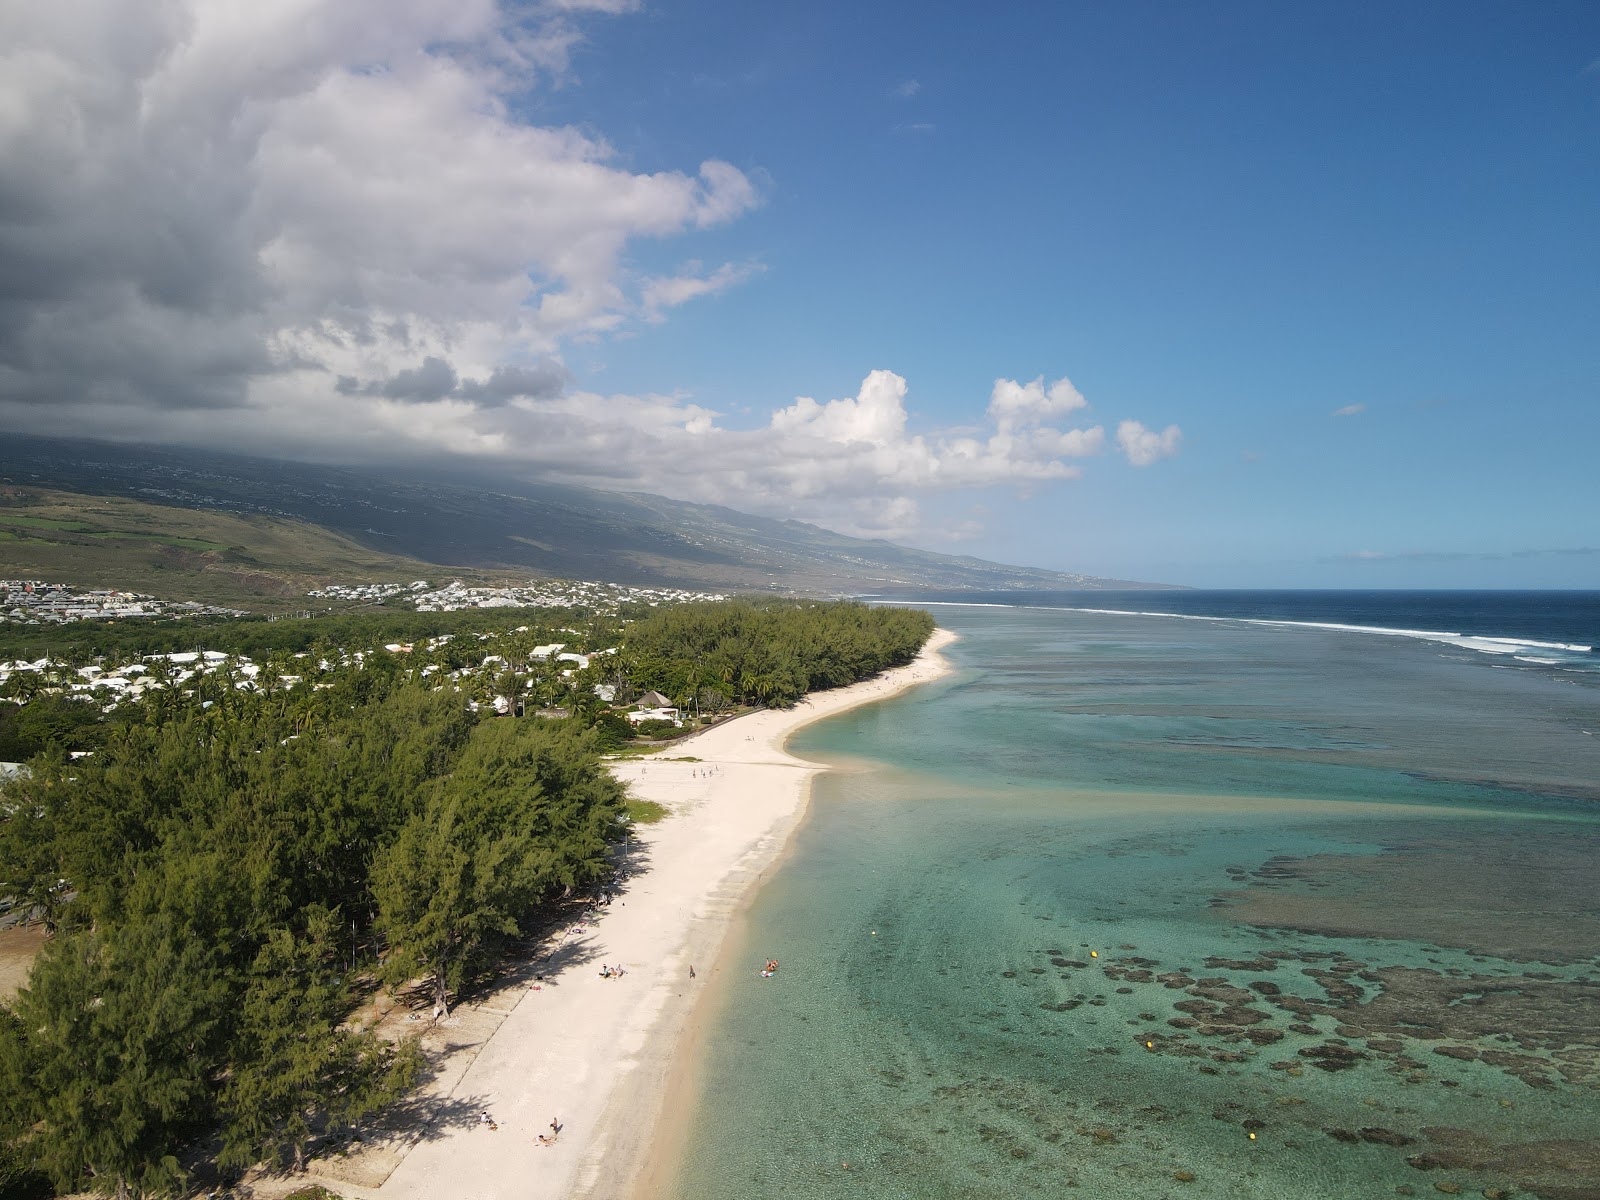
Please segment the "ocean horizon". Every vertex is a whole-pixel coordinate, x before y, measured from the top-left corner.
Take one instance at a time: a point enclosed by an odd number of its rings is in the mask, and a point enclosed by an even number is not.
[[[706,1005],[707,1033],[676,1195],[731,1198],[774,1188],[799,1197],[1158,1196],[1337,1196],[1509,1188],[1550,1196],[1600,1186],[1600,979],[1600,673],[1594,669],[1598,593],[1428,593],[1360,593],[1135,593],[1054,593],[929,608],[962,639],[947,652],[956,671],[933,686],[804,728],[790,748],[829,765],[787,859],[755,898]],[[756,970],[768,955],[783,963],[770,981]]]

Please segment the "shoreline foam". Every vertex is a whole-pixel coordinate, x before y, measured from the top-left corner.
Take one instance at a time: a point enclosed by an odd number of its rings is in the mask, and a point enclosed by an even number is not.
[[[511,1200],[626,1196],[647,1173],[669,1169],[651,1145],[677,1081],[689,1068],[700,997],[726,967],[721,952],[750,894],[783,853],[809,806],[811,780],[826,767],[789,755],[783,744],[801,727],[859,706],[890,698],[950,671],[940,652],[956,636],[938,628],[913,663],[857,684],[809,696],[793,709],[757,712],[697,733],[654,757],[616,762],[612,769],[636,797],[664,804],[672,815],[636,834],[638,871],[600,917],[562,947],[561,964],[527,989],[451,1090],[449,1102],[493,1113],[496,1130],[462,1122],[429,1132],[414,1144],[380,1187],[337,1185],[343,1193],[385,1200]],[[558,1118],[564,1131],[551,1147],[535,1141]],[[622,965],[622,979],[600,979],[600,964]]]

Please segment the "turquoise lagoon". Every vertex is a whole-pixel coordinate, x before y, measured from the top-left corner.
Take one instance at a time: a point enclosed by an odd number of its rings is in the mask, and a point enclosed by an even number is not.
[[[675,1189],[683,1200],[751,1197],[1333,1197],[1526,1191],[1548,1196],[1600,1195],[1600,696],[1595,680],[1460,648],[1349,632],[1068,611],[968,608],[935,610],[963,638],[949,653],[957,671],[934,686],[804,729],[792,748],[831,765],[790,855],[759,893],[708,995],[708,1031]],[[757,974],[769,954],[783,963],[772,981]]]

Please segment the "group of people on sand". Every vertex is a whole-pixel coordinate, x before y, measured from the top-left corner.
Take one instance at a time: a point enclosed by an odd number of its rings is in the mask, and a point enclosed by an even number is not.
[[[557,1118],[553,1118],[549,1124],[550,1134],[537,1134],[535,1140],[541,1145],[547,1146],[555,1144],[563,1127]],[[491,1131],[498,1131],[498,1125],[488,1110],[484,1109],[480,1112],[479,1124]]]
[[[769,958],[765,963],[761,973],[761,977],[766,978],[770,978],[774,976],[779,968],[779,964],[777,958]]]
[[[600,978],[622,978],[626,973],[624,969],[620,964],[614,967],[603,964],[599,974]]]

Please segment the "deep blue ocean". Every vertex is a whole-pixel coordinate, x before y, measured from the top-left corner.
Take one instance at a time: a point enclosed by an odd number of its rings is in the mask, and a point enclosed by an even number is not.
[[[1366,631],[1385,636],[1425,639],[1546,665],[1600,670],[1600,591],[1254,590],[1146,590],[1128,591],[1026,591],[935,593],[895,592],[867,599],[929,607],[932,612],[950,604],[1058,608],[1120,613],[1299,624]]]
[[[682,1200],[897,1198],[1336,1198],[1434,1194],[1600,1196],[1600,679],[1600,593],[1140,593],[997,595],[928,609],[959,636],[945,680],[802,729],[790,748],[828,765],[790,854],[760,889],[730,952],[708,981],[706,1047],[674,1194]],[[770,981],[756,969],[770,955],[784,964]]]

